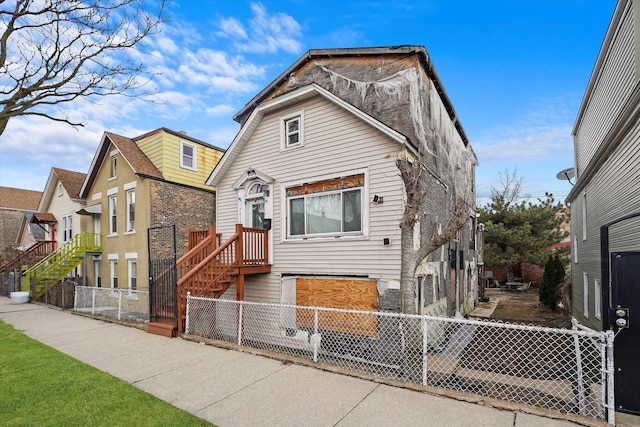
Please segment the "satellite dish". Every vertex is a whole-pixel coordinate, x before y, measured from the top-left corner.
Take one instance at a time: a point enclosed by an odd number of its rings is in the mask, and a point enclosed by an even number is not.
[[[567,180],[572,185],[571,179],[575,177],[575,169],[572,167],[563,170],[557,173],[556,178],[560,180]]]

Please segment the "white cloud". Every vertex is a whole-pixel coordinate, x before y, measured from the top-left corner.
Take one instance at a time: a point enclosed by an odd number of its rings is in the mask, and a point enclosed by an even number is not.
[[[86,173],[103,133],[104,129],[99,123],[89,122],[86,127],[77,129],[65,124],[34,116],[11,118],[6,130],[0,138],[0,185],[43,191],[51,166]]]
[[[248,36],[242,25],[239,21],[234,18],[229,18],[221,20],[220,25],[221,31],[223,36],[230,38],[247,39]]]
[[[301,35],[301,27],[293,17],[284,13],[278,13],[270,14],[266,7],[259,3],[252,3],[251,8],[253,15],[249,22],[248,31],[244,27],[236,18],[223,18],[219,24],[220,30],[219,35],[233,40],[235,47],[242,52],[261,53],[276,53],[281,50],[290,53],[298,53],[302,50]]]
[[[220,117],[224,117],[231,116],[235,110],[233,106],[227,105],[215,105],[205,109],[205,113],[209,116]]]

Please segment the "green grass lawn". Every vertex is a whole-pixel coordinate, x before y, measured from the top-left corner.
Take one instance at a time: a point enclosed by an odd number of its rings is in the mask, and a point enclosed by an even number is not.
[[[26,336],[0,320],[0,426],[41,426],[45,425],[66,426],[210,426],[211,424],[169,404],[114,377],[83,363]]]

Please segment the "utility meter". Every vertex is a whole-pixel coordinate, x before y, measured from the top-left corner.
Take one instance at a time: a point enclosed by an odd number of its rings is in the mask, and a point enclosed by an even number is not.
[[[620,329],[629,327],[629,309],[618,306],[618,307],[609,309],[610,319],[611,323],[614,324]]]

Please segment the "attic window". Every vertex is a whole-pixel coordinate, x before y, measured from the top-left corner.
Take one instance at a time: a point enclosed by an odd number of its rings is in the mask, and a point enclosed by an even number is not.
[[[116,175],[116,170],[117,162],[116,155],[112,155],[111,158],[111,159],[110,177],[115,179]]]
[[[281,133],[281,149],[284,150],[291,148],[299,147],[304,145],[304,122],[303,111],[298,111],[281,117],[280,121]]]
[[[180,166],[185,169],[196,170],[196,150],[195,146],[187,143],[181,140],[180,151]]]
[[[58,196],[62,196],[63,194],[63,186],[60,182],[58,185]]]

